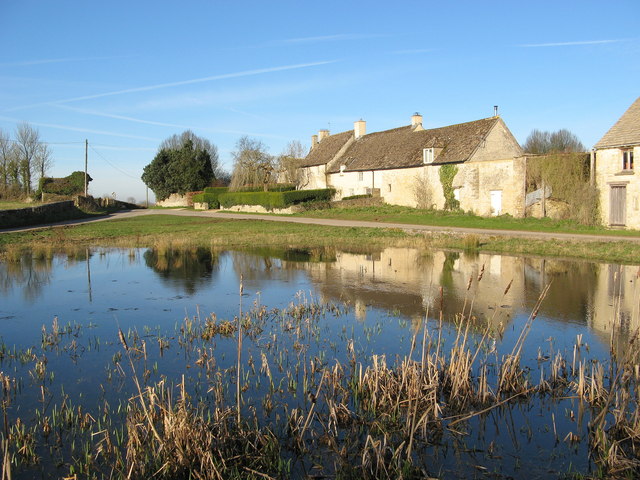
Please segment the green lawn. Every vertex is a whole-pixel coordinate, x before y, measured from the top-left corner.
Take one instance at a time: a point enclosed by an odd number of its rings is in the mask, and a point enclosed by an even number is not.
[[[366,207],[349,207],[318,210],[310,210],[295,215],[300,216],[318,218],[327,218],[413,224],[507,230],[518,230],[542,232],[558,232],[582,234],[598,234],[616,236],[640,236],[640,231],[634,230],[612,230],[598,226],[586,226],[565,220],[560,220],[528,218],[518,219],[507,215],[495,217],[482,217],[471,214],[463,213],[425,210],[389,205]]]
[[[0,201],[0,210],[7,210],[14,209],[27,208],[37,206],[42,203],[36,202],[28,203],[16,201]]]

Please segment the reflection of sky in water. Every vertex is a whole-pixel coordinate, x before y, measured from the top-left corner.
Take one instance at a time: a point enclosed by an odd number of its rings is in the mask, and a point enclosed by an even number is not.
[[[386,354],[388,366],[410,351],[411,338],[429,308],[429,327],[436,336],[441,298],[445,313],[443,338],[451,340],[454,330],[450,319],[463,310],[482,320],[472,322],[472,331],[481,331],[485,321],[503,332],[493,358],[510,353],[545,284],[552,286],[527,339],[522,363],[531,369],[532,382],[537,383],[540,367],[548,374],[551,362],[537,363],[538,347],[543,356],[560,351],[570,363],[576,337],[581,334],[593,357],[608,358],[610,324],[615,309],[626,313],[628,331],[638,324],[637,268],[574,262],[441,252],[427,253],[404,249],[388,249],[370,254],[336,252],[331,261],[318,262],[303,253],[265,255],[247,253],[198,251],[166,257],[146,250],[97,250],[91,255],[73,259],[63,256],[36,261],[24,256],[19,264],[0,264],[0,337],[7,346],[40,346],[42,324],[49,328],[55,315],[61,327],[69,323],[85,326],[72,349],[72,338],[64,338],[58,355],[48,354],[48,370],[56,372],[56,390],[64,381],[64,391],[71,396],[118,398],[119,392],[131,391],[127,379],[104,382],[117,346],[117,325],[125,331],[135,329],[149,344],[150,365],[158,361],[162,374],[173,380],[198,373],[184,368],[195,360],[174,345],[160,358],[155,333],[174,337],[183,318],[216,314],[218,318],[231,320],[238,314],[240,273],[244,282],[243,311],[256,302],[272,309],[307,300],[346,301],[353,308],[349,314],[335,318],[328,314],[304,354],[323,358],[325,365],[348,364],[345,339],[353,339],[358,360],[368,365],[371,354]],[[470,441],[503,443],[503,456],[525,456],[531,451],[550,458],[553,444],[546,421],[550,413],[538,405],[518,406],[470,421]],[[222,369],[235,365],[235,342],[219,339],[214,343],[216,363]],[[561,444],[555,469],[585,466],[585,441],[577,454],[569,453],[570,448]],[[245,342],[246,355],[260,363],[259,345],[267,343],[277,328],[270,326],[253,342]],[[565,432],[575,429],[565,412],[574,408],[568,400],[553,407],[558,429]],[[504,459],[495,464],[517,475],[517,461]],[[454,457],[439,459],[451,471],[461,468]],[[528,441],[511,442],[527,428],[533,432]],[[37,405],[37,398],[21,398],[23,409]],[[18,371],[18,366],[1,365],[5,371]],[[247,404],[252,394],[259,398],[263,391],[247,392]],[[481,282],[476,281],[484,265]],[[503,293],[512,280],[508,294]],[[479,429],[481,423],[491,428]]]

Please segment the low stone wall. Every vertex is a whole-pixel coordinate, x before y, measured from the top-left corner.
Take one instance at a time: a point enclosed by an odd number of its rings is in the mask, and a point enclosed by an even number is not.
[[[296,213],[301,211],[300,207],[296,205],[283,209],[278,209],[268,210],[262,206],[258,205],[236,205],[231,207],[225,208],[221,207],[221,211],[245,212],[250,213],[262,213],[285,214],[289,214]]]
[[[63,201],[37,206],[18,209],[4,210],[0,210],[0,228],[7,228],[31,225],[53,221],[57,221],[76,217],[78,212],[73,201]]]

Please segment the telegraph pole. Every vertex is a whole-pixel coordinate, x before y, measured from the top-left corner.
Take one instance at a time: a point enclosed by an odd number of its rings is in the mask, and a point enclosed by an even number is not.
[[[85,139],[85,168],[84,189],[84,197],[88,196],[88,183],[87,179],[88,175],[87,173],[88,161],[88,139]]]

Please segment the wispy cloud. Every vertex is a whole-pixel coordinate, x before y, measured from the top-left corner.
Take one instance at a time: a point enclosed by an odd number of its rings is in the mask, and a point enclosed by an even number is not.
[[[202,127],[191,125],[180,124],[152,121],[133,117],[114,114],[64,105],[56,104],[50,104],[52,106],[79,113],[96,116],[121,120],[136,123],[146,124],[165,127],[177,128],[187,130],[202,131],[216,133],[221,133],[239,135],[246,135],[270,138],[275,138],[280,139],[285,137],[268,134],[244,131],[210,128],[212,127]],[[131,137],[138,138],[146,139],[146,137]]]
[[[316,36],[286,39],[274,42],[274,44],[291,44],[314,43],[338,41],[355,40],[374,38],[386,36],[381,34],[336,34],[332,35]]]
[[[322,61],[280,66],[264,68],[211,76],[192,79],[174,82],[150,85],[95,94],[70,98],[54,101],[8,108],[3,111],[7,112],[54,104],[61,104],[73,102],[107,97],[133,93],[150,91],[167,88],[208,82],[220,80],[258,75],[283,71],[307,68],[325,65],[337,62],[337,60],[331,60],[327,61]]]
[[[565,42],[544,43],[536,44],[522,44],[517,46],[522,47],[533,48],[538,47],[555,47],[572,46],[595,45],[615,43],[625,41],[621,39],[607,39],[605,40],[577,41]]]
[[[419,54],[426,53],[430,53],[436,51],[436,49],[410,49],[406,50],[400,50],[391,52],[392,54],[401,55]]]
[[[106,56],[84,57],[55,58],[49,59],[23,60],[25,61],[8,62],[0,63],[0,67],[27,66],[48,64],[61,63],[76,62],[89,61],[113,59],[124,58],[130,58],[134,55],[126,55],[124,56]]]
[[[71,126],[39,122],[28,121],[29,124],[42,127],[58,129],[78,132],[117,137],[151,141],[158,142],[160,141],[160,139],[149,137],[133,135],[101,130],[97,130]],[[18,123],[20,123],[24,120],[4,116],[0,116],[0,120]]]

